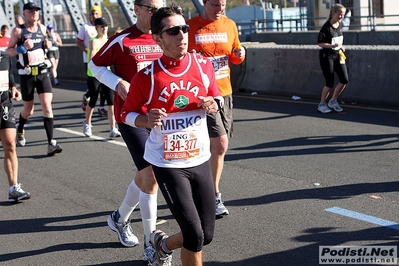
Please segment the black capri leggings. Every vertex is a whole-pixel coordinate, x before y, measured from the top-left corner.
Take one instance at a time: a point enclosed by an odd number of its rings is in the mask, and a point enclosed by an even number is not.
[[[88,93],[88,94],[90,98],[89,105],[92,109],[93,108],[97,105],[96,104],[100,90],[104,92],[105,97],[108,106],[113,105],[114,105],[114,91],[105,85],[99,82],[96,78],[92,77],[88,77],[87,81]]]
[[[171,212],[179,225],[183,235],[183,247],[190,251],[196,252],[202,250],[203,246],[209,244],[213,239],[215,224],[215,196],[210,165],[209,160],[203,164],[192,168],[162,168],[153,165],[153,170],[160,189],[166,201]]]
[[[325,78],[326,82],[325,86],[331,88],[334,86],[334,70],[336,74],[337,73],[339,80],[339,82],[343,84],[347,84],[348,82],[348,73],[347,69],[346,64],[340,64],[339,59],[339,55],[328,55],[320,51],[319,57],[320,61],[320,64],[323,74]]]

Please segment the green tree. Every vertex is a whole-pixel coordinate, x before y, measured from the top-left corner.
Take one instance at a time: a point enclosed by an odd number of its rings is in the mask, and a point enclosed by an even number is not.
[[[107,8],[110,12],[118,12],[119,8],[119,6],[115,1],[114,3],[109,0],[103,0],[101,4],[102,6]]]

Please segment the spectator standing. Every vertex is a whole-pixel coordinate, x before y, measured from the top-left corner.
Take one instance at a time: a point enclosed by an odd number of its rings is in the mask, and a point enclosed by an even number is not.
[[[82,52],[83,56],[83,61],[85,65],[85,69],[87,70],[88,57],[87,53],[89,41],[97,35],[97,32],[94,26],[94,20],[97,18],[102,17],[102,12],[100,7],[96,5],[93,5],[90,10],[89,21],[81,27],[76,38],[75,42],[76,44]],[[100,89],[100,103],[98,113],[104,117],[108,117],[108,112],[104,109],[105,99],[104,95]],[[88,94],[88,89],[83,96],[81,107],[86,112],[86,107],[90,100]]]
[[[220,112],[207,115],[208,127],[211,146],[211,164],[215,190],[216,212],[217,216],[229,214],[228,210],[224,205],[222,201],[219,186],[220,181],[224,164],[224,158],[228,148],[229,139],[233,133],[233,106],[232,87],[230,77],[230,63],[239,64],[243,62],[245,58],[245,49],[241,47],[235,22],[223,15],[226,7],[226,0],[203,0],[204,8],[200,15],[187,21],[190,26],[189,37],[189,51],[194,50],[211,60],[213,64],[216,78],[220,92],[224,99],[224,106],[220,108]]]
[[[45,59],[45,49],[49,49],[52,45],[50,41],[45,38],[46,27],[38,23],[39,19],[39,10],[42,9],[32,2],[29,2],[23,5],[23,14],[26,22],[23,25],[17,26],[13,29],[9,45],[7,52],[12,56],[18,55],[18,62],[17,67],[20,78],[22,98],[24,103],[22,112],[19,117],[19,124],[17,128],[17,146],[25,146],[26,142],[24,126],[27,122],[34,112],[34,93],[36,87],[43,113],[43,121],[48,143],[47,154],[49,156],[62,152],[62,148],[53,137],[54,120],[52,106],[52,97],[53,99],[52,87],[49,75],[50,62]]]
[[[124,198],[119,208],[110,215],[107,220],[109,227],[117,233],[120,241],[125,246],[131,247],[138,244],[138,240],[131,230],[130,223],[130,215],[139,203],[144,232],[144,244],[143,259],[150,262],[155,252],[149,242],[151,233],[156,229],[157,207],[157,193],[158,187],[150,164],[143,158],[145,143],[150,133],[148,128],[134,128],[123,123],[120,117],[123,104],[130,89],[137,89],[130,86],[130,82],[137,72],[162,55],[162,51],[152,38],[150,24],[152,14],[163,5],[163,0],[136,0],[134,4],[134,11],[137,17],[137,23],[118,34],[112,36],[96,55],[92,59],[88,66],[96,78],[101,82],[115,91],[114,103],[115,116],[119,129],[137,168],[136,175],[128,187]],[[114,72],[109,71],[108,66],[113,66]]]
[[[101,89],[105,94],[108,106],[108,118],[111,128],[109,137],[113,138],[121,136],[119,130],[115,127],[114,106],[114,92],[109,88],[99,82],[93,75],[89,68],[87,69],[88,81],[87,83],[88,87],[88,93],[90,100],[88,105],[86,108],[86,119],[83,123],[83,133],[88,137],[92,135],[92,126],[91,122],[93,113],[97,100],[98,95]],[[94,25],[97,32],[97,36],[91,39],[89,42],[87,54],[88,54],[88,61],[89,63],[94,56],[106,42],[108,38],[107,36],[108,30],[108,21],[103,17],[94,19]]]
[[[1,51],[5,51],[8,47],[9,41],[10,41],[9,28],[7,25],[3,25],[1,26],[0,39],[0,49]]]
[[[329,113],[332,109],[337,112],[342,112],[343,108],[339,104],[337,99],[344,90],[348,81],[348,73],[346,63],[345,49],[343,46],[342,20],[345,14],[346,8],[340,4],[334,4],[331,9],[328,20],[325,23],[320,30],[318,37],[318,44],[321,48],[319,52],[319,59],[321,68],[326,82],[321,95],[321,100],[318,106],[318,111],[322,113]],[[339,81],[335,88],[332,96],[328,104],[326,103],[329,95],[334,85],[334,72],[338,75]]]
[[[9,54],[4,51],[0,51],[1,60],[0,61],[0,73],[2,81],[9,81],[0,83],[0,106],[1,104],[0,113],[0,137],[4,153],[4,164],[5,172],[7,176],[9,185],[9,202],[15,202],[21,200],[25,200],[30,198],[30,193],[23,190],[20,183],[18,183],[18,160],[16,146],[15,112],[11,99],[19,101],[21,98],[20,93],[17,89],[12,72],[11,61]]]
[[[53,84],[55,85],[59,85],[57,70],[59,62],[60,57],[60,53],[59,49],[62,45],[62,40],[59,34],[54,31],[54,26],[50,24],[50,25],[47,26],[47,34],[48,38],[52,43],[52,47],[48,49],[47,53],[47,57],[50,61],[52,65],[50,69],[51,76],[53,80]]]
[[[169,237],[164,232],[157,230],[151,234],[150,240],[156,251],[154,258],[151,265],[171,265],[172,251],[181,247],[181,261],[183,266],[202,266],[202,248],[213,240],[215,221],[213,184],[210,163],[210,141],[207,134],[206,113],[217,112],[218,106],[214,98],[220,96],[215,77],[214,70],[209,60],[197,54],[187,53],[188,43],[188,32],[190,28],[185,22],[182,8],[174,5],[170,7],[161,8],[154,13],[151,22],[151,29],[154,39],[164,52],[163,56],[141,71],[133,79],[130,86],[135,89],[130,90],[122,110],[122,121],[133,127],[148,127],[152,129],[145,146],[144,158],[151,163],[159,186],[171,212],[179,225],[181,231]],[[143,105],[147,107],[147,113],[142,112]]]

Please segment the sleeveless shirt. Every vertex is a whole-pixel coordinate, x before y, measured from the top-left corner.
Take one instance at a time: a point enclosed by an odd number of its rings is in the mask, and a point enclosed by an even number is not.
[[[25,40],[30,39],[33,41],[34,47],[25,54],[18,54],[18,60],[23,67],[28,66],[37,66],[45,62],[45,51],[43,45],[45,39],[45,35],[42,33],[40,24],[38,26],[38,30],[35,32],[30,32],[26,29],[25,25],[20,25],[22,30],[21,34],[21,38],[17,44],[19,46],[24,44]]]
[[[197,106],[201,97],[211,96],[215,97],[220,95],[211,61],[206,58],[196,54],[187,53],[183,60],[174,60],[164,56],[160,59],[155,60],[152,64],[136,74],[131,84],[135,89],[130,91],[123,107],[121,117],[124,122],[128,112],[140,112],[141,106],[146,105],[149,111],[153,108],[165,108],[168,116],[162,118],[162,126],[153,128],[146,143],[144,158],[153,165],[172,168],[191,167],[201,164],[210,159],[210,147],[205,110]]]

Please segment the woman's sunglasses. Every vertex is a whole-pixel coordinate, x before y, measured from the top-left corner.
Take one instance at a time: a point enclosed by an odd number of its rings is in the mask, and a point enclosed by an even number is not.
[[[146,7],[149,12],[152,13],[156,12],[158,9],[159,8],[152,7],[147,5],[139,4],[135,4],[135,5],[143,7]]]
[[[179,34],[181,30],[183,33],[187,33],[189,31],[190,27],[189,25],[181,25],[177,26],[167,29],[164,30],[157,34],[160,35],[165,32],[169,35],[174,36]]]

